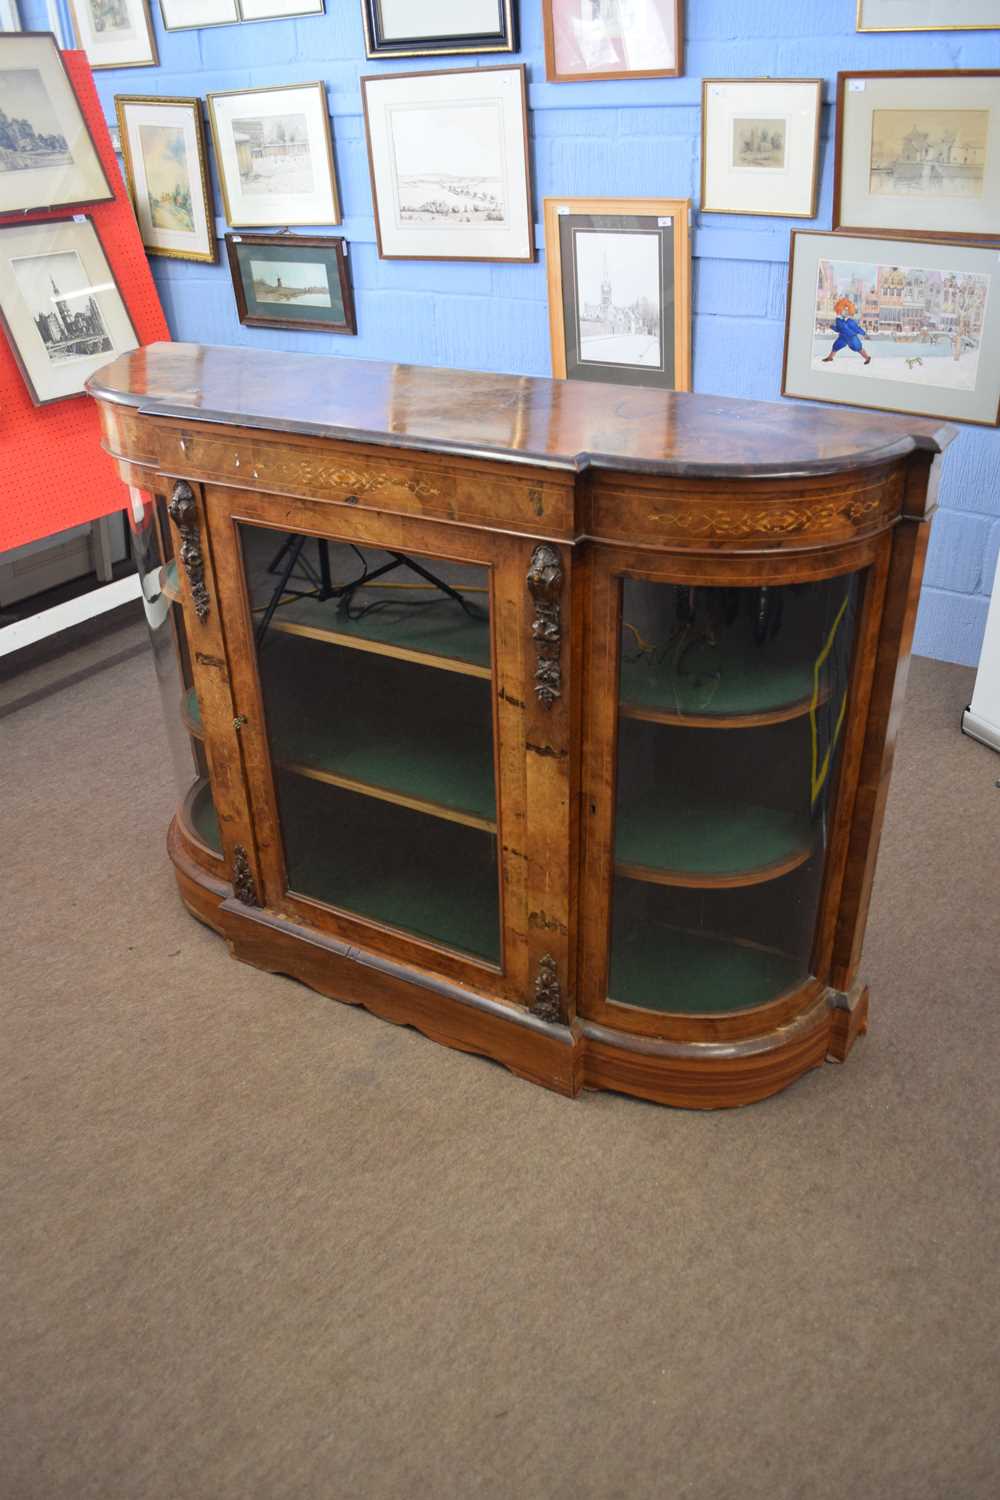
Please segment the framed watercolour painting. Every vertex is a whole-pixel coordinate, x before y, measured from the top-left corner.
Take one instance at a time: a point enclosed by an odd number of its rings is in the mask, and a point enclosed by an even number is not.
[[[213,263],[218,259],[213,207],[208,182],[207,153],[199,99],[117,96],[115,101],[127,180],[144,247],[150,254]]]
[[[78,45],[85,51],[92,69],[150,66],[158,65],[158,57],[147,0],[69,0]]]
[[[544,215],[553,375],[557,377],[684,390],[690,390],[691,340],[689,199],[548,199],[544,203]]]
[[[379,254],[383,258],[527,261],[534,257],[527,133],[526,69],[520,65],[366,76],[361,80]]]
[[[857,0],[857,31],[909,31],[981,29],[1000,29],[1000,8],[995,0]]]
[[[336,184],[330,121],[325,84],[319,82],[210,94],[207,99],[227,221],[234,227],[252,227],[339,224],[341,216]]]
[[[982,239],[1000,237],[1000,70],[839,73],[833,228]]]
[[[1000,420],[1000,266],[995,247],[814,231],[793,231],[782,395],[995,426]]]
[[[240,321],[245,326],[306,329],[351,334],[358,332],[348,268],[346,241],[342,237],[278,235],[226,235],[226,243]]]
[[[683,53],[682,0],[541,0],[545,41],[546,77],[550,82],[678,76],[682,71]]]
[[[0,227],[0,312],[5,332],[36,406],[80,395],[89,376],[120,354],[137,348],[140,343],[92,222],[86,219],[59,219]]]
[[[817,206],[819,132],[822,98],[822,79],[704,79],[702,90],[702,148],[701,211],[814,218]]]
[[[0,190],[0,214],[23,213],[41,209],[69,207],[110,200],[114,196],[52,34],[23,32],[0,35]]]
[[[366,50],[368,58],[515,51],[517,43],[512,0],[423,0],[417,16],[412,0],[361,0]]]

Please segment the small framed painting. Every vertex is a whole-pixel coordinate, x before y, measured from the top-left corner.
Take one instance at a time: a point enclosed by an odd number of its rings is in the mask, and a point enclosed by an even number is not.
[[[553,375],[557,378],[598,381],[685,391],[690,389],[691,329],[689,199],[548,199],[544,203],[545,233]]]
[[[128,96],[116,96],[115,101],[126,176],[144,246],[150,254],[213,263],[218,259],[213,207],[208,180],[207,153],[199,99]]]
[[[92,221],[85,218],[10,225],[0,229],[0,312],[5,333],[36,406],[80,395],[89,376],[122,353],[139,347],[139,340]]]
[[[159,0],[163,24],[166,30],[205,28],[217,25],[232,24],[240,21],[239,0]]]
[[[0,32],[17,32],[21,30],[21,23],[18,9],[17,0],[0,0]]]
[[[833,228],[988,240],[1000,236],[1000,70],[939,71],[839,73]]]
[[[526,69],[521,65],[406,73],[386,73],[361,79],[379,255],[386,259],[528,261],[534,258],[534,242],[528,155]]]
[[[368,58],[515,51],[517,46],[512,0],[424,0],[416,17],[412,0],[361,0],[366,50]]]
[[[69,0],[70,7],[78,44],[86,53],[92,69],[157,66],[158,57],[147,0]]]
[[[1000,423],[1000,269],[995,246],[793,230],[782,395],[994,426]]]
[[[682,73],[683,55],[682,0],[542,0],[547,80],[556,82],[676,76]]]
[[[349,272],[346,241],[340,237],[283,235],[230,235],[225,236],[240,321],[244,326],[307,329],[356,335],[357,329]]]
[[[0,214],[21,213],[44,209],[69,207],[111,200],[113,194],[52,33],[19,33],[0,35],[0,107],[5,118],[0,123]]]
[[[995,0],[857,0],[857,31],[903,31],[1000,29],[1000,9]]]
[[[702,91],[702,150],[701,211],[710,212],[813,218],[817,212],[819,131],[822,99],[822,79],[704,79]]]
[[[317,82],[210,94],[207,99],[227,221],[234,227],[336,225],[341,219],[336,182],[329,111],[325,84]]]

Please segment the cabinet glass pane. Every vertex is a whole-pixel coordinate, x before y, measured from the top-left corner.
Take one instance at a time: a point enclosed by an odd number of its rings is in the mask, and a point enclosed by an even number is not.
[[[412,554],[393,554],[245,525],[240,529],[290,891],[488,961],[501,960],[494,765],[489,578],[487,568]]]
[[[609,999],[614,1003],[679,1014],[716,1014],[765,1004],[808,978],[824,864],[827,826],[835,785],[861,589],[855,576],[812,584],[765,588],[699,588],[626,580],[623,587],[614,879]]]

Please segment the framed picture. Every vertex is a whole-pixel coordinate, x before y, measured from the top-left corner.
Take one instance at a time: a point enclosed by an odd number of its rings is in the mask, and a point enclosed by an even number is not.
[[[554,377],[690,390],[691,325],[689,199],[548,199],[543,202],[553,371]]]
[[[819,79],[704,79],[702,93],[702,144],[701,211],[810,218],[817,212],[819,134],[823,81]]]
[[[85,218],[10,225],[0,228],[0,312],[5,332],[36,406],[80,395],[89,376],[120,354],[139,347],[139,340],[92,221]]]
[[[17,0],[0,0],[0,32],[17,32],[21,30],[21,23],[18,9]]]
[[[324,0],[240,0],[241,19],[245,21],[258,21],[324,14]]]
[[[1000,262],[995,248],[962,243],[793,230],[782,395],[994,426],[1000,421]]]
[[[240,19],[239,0],[159,0],[164,29],[168,30],[202,28],[218,25],[237,23]]]
[[[92,69],[153,66],[159,63],[147,0],[69,0],[78,46],[85,50]]]
[[[110,200],[113,193],[71,84],[53,34],[24,32],[0,36],[0,105],[5,117],[0,123],[0,214],[21,213],[43,209],[75,206]]]
[[[361,81],[379,255],[386,259],[530,261],[535,256],[528,153],[526,71],[523,65],[504,66],[366,76]]]
[[[361,0],[366,52],[369,58],[384,57],[516,51],[517,43],[512,0],[424,0],[416,18],[412,0]]]
[[[989,29],[1000,29],[1000,11],[995,0],[857,0],[857,31],[899,31]]]
[[[1000,237],[1000,70],[942,71],[839,73],[833,228],[977,239]]]
[[[229,235],[225,236],[240,322],[251,327],[311,329],[348,334],[357,334],[353,295],[350,282],[346,242],[342,237],[282,235]]]
[[[337,225],[341,218],[336,182],[329,112],[325,84],[319,82],[210,94],[207,99],[227,221],[234,227],[314,225]]]
[[[570,81],[678,76],[682,71],[683,55],[682,0],[542,0],[547,80]]]
[[[128,96],[116,96],[115,101],[127,180],[144,246],[150,254],[214,263],[218,258],[213,206],[208,182],[207,153],[199,99]]]

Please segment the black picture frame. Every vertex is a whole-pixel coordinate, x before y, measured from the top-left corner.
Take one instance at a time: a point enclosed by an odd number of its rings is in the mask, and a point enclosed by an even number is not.
[[[462,32],[445,37],[424,35],[417,31],[410,37],[391,40],[386,37],[382,20],[380,0],[361,0],[366,53],[368,58],[434,56],[496,52],[512,53],[517,51],[518,41],[514,0],[494,0],[497,13],[497,26],[491,30]]]
[[[291,329],[357,335],[357,326],[354,299],[349,270],[347,243],[342,236],[307,236],[288,234],[263,234],[229,233],[225,239],[240,324],[250,327]],[[258,295],[250,273],[250,254],[256,250],[258,260],[279,264],[322,265],[327,277],[327,291],[330,297],[329,309],[315,303],[295,303],[295,297],[264,299]],[[283,290],[280,274],[276,273],[276,292]],[[273,307],[286,308],[286,315],[268,310]]]

